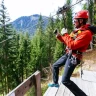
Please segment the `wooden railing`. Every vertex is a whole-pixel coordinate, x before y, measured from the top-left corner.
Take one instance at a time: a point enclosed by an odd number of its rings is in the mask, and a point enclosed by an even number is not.
[[[10,93],[6,95],[9,96],[24,96],[24,95],[34,84],[35,88],[35,96],[41,96],[41,82],[40,77],[41,79],[40,73],[41,72],[37,71],[33,74],[27,79],[19,85],[13,90],[10,92],[8,92]]]

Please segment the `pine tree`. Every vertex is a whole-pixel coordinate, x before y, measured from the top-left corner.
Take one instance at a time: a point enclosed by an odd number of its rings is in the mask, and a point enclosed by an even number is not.
[[[18,68],[17,66],[17,71],[18,75],[16,76],[18,76],[18,80],[19,82],[18,83],[24,82],[22,81],[29,76],[28,73],[28,67],[30,60],[30,50],[31,52],[30,46],[30,42],[29,35],[27,33],[23,34],[21,34],[23,33],[19,34],[18,47],[18,53],[17,64]]]
[[[70,8],[66,13],[66,22],[65,20],[67,27],[69,33],[72,32],[73,28],[73,24],[72,20],[73,22],[72,17],[72,9]],[[71,5],[72,0],[67,0],[67,3],[70,7]]]
[[[44,56],[45,52],[46,48],[45,50],[45,43],[44,45],[45,39],[44,41],[44,36],[45,32],[44,34],[44,30],[43,26],[44,28],[44,23],[42,19],[42,16],[40,15],[37,27],[36,35],[35,33],[34,37],[32,37],[31,46],[31,63],[30,61],[31,65],[32,66],[30,66],[32,71],[34,72],[34,71],[38,70],[42,71],[42,67],[46,61],[45,58],[45,54]]]
[[[46,52],[48,60],[48,64],[51,65],[53,62],[53,55],[55,50],[56,38],[54,34],[55,33],[53,33],[55,28],[53,27],[55,27],[54,24],[54,19],[50,16],[48,25],[46,29],[46,46],[47,54]]]
[[[11,81],[13,77],[12,78],[12,73],[14,69],[13,67],[14,65],[13,66],[13,61],[14,61],[16,56],[15,55],[15,51],[16,53],[15,47],[13,47],[15,43],[15,39],[13,38],[15,34],[15,30],[14,32],[12,25],[10,23],[10,18],[8,12],[7,14],[7,9],[4,4],[4,0],[2,0],[2,2],[0,8],[0,38],[1,44],[0,51],[1,55],[0,53],[1,56],[0,61],[1,71],[2,75],[1,75],[2,77],[0,78],[2,83],[2,87],[3,89],[2,93],[8,93],[11,88],[12,88],[12,84],[14,84],[14,82],[9,82]]]
[[[28,65],[30,64],[30,57],[31,53],[30,55],[31,49],[31,41],[28,33],[25,34],[24,45],[24,73],[25,77],[23,78],[27,78],[29,75],[28,71],[29,69]]]
[[[55,50],[53,56],[54,54],[54,61],[55,61],[59,58],[60,58],[61,55],[64,54],[65,45],[56,39],[56,41]],[[61,19],[58,15],[55,21],[55,28],[57,28],[60,33],[61,30],[64,26],[64,21],[62,17]]]
[[[89,12],[88,24],[89,23],[91,25],[95,23],[95,21],[94,18],[95,20],[94,16],[95,18],[94,13],[94,7],[95,9],[94,5],[95,5],[93,1],[94,0],[88,0],[87,2],[83,7],[83,9],[87,9]],[[93,43],[95,39],[95,35],[94,34],[93,39],[90,43],[90,46],[89,46],[92,50],[93,48]]]

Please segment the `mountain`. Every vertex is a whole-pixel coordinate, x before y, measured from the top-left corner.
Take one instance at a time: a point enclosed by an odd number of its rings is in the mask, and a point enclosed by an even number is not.
[[[23,16],[15,20],[16,21],[11,22],[16,31],[18,31],[19,33],[19,31],[23,32],[27,32],[31,35],[33,35],[36,30],[36,29],[40,15],[36,14],[35,15],[27,16]],[[44,26],[43,26],[45,29],[48,23],[48,17],[44,16],[42,16],[42,19],[44,23]]]

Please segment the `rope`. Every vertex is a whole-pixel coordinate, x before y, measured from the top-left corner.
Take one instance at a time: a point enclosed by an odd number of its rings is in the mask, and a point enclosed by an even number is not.
[[[81,79],[83,74],[82,64],[81,62]]]

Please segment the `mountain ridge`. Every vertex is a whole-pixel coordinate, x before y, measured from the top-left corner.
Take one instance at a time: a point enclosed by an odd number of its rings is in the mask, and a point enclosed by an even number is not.
[[[36,14],[28,16],[22,16],[18,18],[12,22],[10,23],[12,24],[14,29],[19,32],[21,31],[22,32],[27,32],[31,35],[33,35],[36,30],[38,22],[40,15]],[[43,19],[44,27],[43,25],[44,29],[45,29],[48,23],[48,21],[49,17],[45,16],[42,16],[42,21]]]

